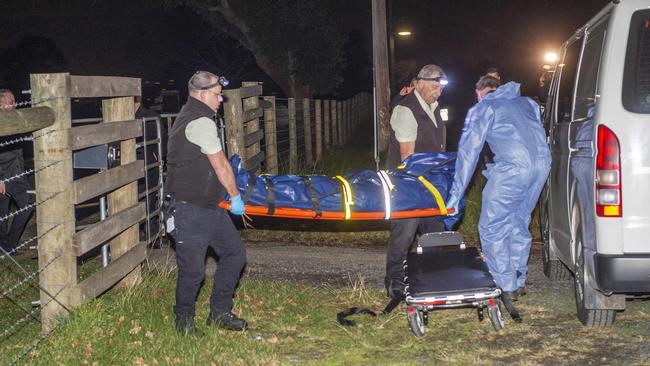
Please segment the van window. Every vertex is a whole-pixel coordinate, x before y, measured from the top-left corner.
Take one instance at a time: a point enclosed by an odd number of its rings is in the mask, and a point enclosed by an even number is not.
[[[579,73],[576,95],[574,114],[573,119],[575,120],[588,117],[593,117],[596,99],[599,68],[607,24],[607,20],[603,20],[593,28],[588,29],[588,34],[586,38]]]
[[[558,123],[565,123],[571,121],[571,111],[575,80],[576,80],[576,72],[578,60],[580,54],[582,43],[580,39],[567,46],[562,62],[559,64],[557,69],[561,72],[557,103],[558,117],[557,119]]]
[[[629,34],[625,62],[625,68],[623,82],[623,93],[622,97],[624,108],[629,111],[639,113],[650,113],[650,10],[642,10],[634,13],[632,17]]]

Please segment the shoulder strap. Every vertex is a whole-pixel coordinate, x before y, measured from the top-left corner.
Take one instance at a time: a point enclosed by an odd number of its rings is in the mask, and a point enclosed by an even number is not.
[[[250,198],[256,186],[257,178],[257,176],[254,171],[249,171],[248,184],[243,198],[243,202],[246,204]]]
[[[302,179],[305,185],[308,189],[310,194],[312,206],[316,216],[314,217],[318,218],[322,216],[322,212],[317,193],[313,185],[309,176],[301,176]]]
[[[267,212],[269,215],[273,215],[275,211],[275,196],[273,188],[273,184],[272,180],[270,176],[263,176],[263,177],[265,184],[266,192],[267,208],[268,206]]]

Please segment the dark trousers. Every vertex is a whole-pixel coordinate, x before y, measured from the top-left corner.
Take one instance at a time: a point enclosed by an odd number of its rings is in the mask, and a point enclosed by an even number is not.
[[[189,203],[175,202],[173,210],[173,215],[175,223],[175,229],[172,234],[176,242],[176,254],[178,273],[174,311],[177,317],[193,317],[195,313],[195,301],[205,276],[205,260],[208,247],[212,248],[218,256],[217,269],[214,276],[214,282],[210,302],[210,312],[216,314],[231,311],[233,304],[233,296],[246,261],[246,251],[239,234],[226,211],[220,208],[206,208]]]
[[[397,280],[403,282],[405,274],[404,272],[403,263],[412,244],[415,235],[418,231],[422,234],[432,232],[440,232],[445,230],[444,224],[432,216],[427,218],[420,218],[392,220],[387,252],[386,263],[386,272],[385,283],[386,287],[390,286],[391,281]]]
[[[16,215],[11,218],[0,222],[0,245],[5,251],[9,252],[16,248],[26,225],[33,211],[33,207]],[[4,217],[9,214],[11,201],[13,200],[18,209],[25,207],[33,203],[32,197],[24,191],[22,192],[16,192],[11,198],[8,196],[0,194],[0,218]]]

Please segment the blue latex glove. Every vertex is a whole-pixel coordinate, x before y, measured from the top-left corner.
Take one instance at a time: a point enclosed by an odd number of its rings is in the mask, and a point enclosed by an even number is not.
[[[450,196],[446,204],[446,208],[449,210],[450,209],[454,209],[454,213],[448,213],[448,216],[455,216],[459,214],[459,203],[460,199],[454,195],[450,195]]]
[[[237,196],[231,198],[231,207],[230,211],[232,214],[239,215],[243,215],[244,213],[244,203],[241,197],[241,195],[237,195]]]

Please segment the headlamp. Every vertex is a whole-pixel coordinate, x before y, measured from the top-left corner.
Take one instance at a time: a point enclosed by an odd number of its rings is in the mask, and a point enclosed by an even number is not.
[[[220,85],[223,87],[227,87],[230,83],[224,76],[219,76],[217,80],[217,82],[201,87],[196,87],[196,89],[203,90],[208,90]],[[203,71],[198,71],[194,74],[198,74],[202,72]],[[192,81],[191,80],[192,85],[194,85]]]
[[[439,77],[418,77],[415,79],[420,80],[435,81],[439,83],[440,85],[445,86],[447,85],[449,81],[448,80],[447,78],[442,76],[437,76]]]

